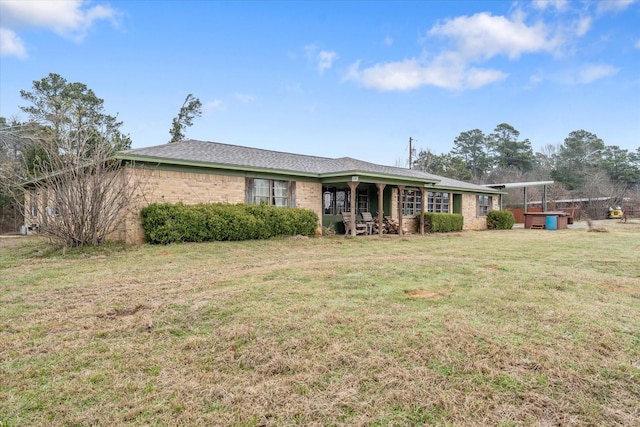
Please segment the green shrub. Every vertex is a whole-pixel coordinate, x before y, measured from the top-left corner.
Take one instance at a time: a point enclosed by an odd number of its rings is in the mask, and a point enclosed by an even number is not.
[[[150,243],[161,244],[180,242],[191,242],[265,239],[273,237],[299,234],[310,236],[315,234],[318,218],[313,211],[296,208],[285,208],[265,205],[229,204],[211,204],[185,205],[181,203],[173,204],[160,204],[154,203],[142,209],[141,214],[145,240]]]
[[[496,211],[490,211],[487,216],[487,225],[488,229],[511,229],[515,222],[514,216],[512,212],[508,211]]]
[[[461,231],[463,227],[463,216],[460,214],[437,213],[425,212],[425,231],[430,233],[441,232],[446,232]]]

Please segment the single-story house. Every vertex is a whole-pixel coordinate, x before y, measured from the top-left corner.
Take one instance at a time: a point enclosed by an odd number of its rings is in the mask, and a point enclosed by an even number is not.
[[[271,205],[304,208],[314,211],[319,218],[318,233],[325,227],[333,226],[342,231],[342,212],[349,212],[354,220],[361,212],[371,212],[375,218],[391,217],[400,223],[400,227],[415,232],[423,230],[421,211],[463,214],[465,230],[486,229],[486,213],[498,208],[500,190],[409,169],[375,164],[351,158],[327,158],[274,151],[207,141],[187,140],[179,142],[119,152],[116,157],[126,163],[126,172],[139,183],[139,195],[123,219],[114,239],[131,243],[142,243],[143,235],[139,213],[141,208],[152,203],[266,203]]]

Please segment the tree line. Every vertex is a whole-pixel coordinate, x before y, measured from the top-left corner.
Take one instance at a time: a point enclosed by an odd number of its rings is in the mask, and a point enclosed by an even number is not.
[[[555,145],[551,144],[545,145],[540,152],[534,152],[529,139],[520,139],[520,132],[507,123],[500,123],[489,135],[478,129],[461,132],[454,140],[452,150],[443,154],[435,154],[429,150],[420,150],[412,163],[413,168],[438,175],[481,184],[511,182],[552,180],[557,183],[556,191],[568,197],[609,197],[614,199],[614,203],[620,204],[623,198],[633,193],[640,194],[640,146],[633,152],[615,145],[606,145],[603,140],[593,133],[583,130],[576,130],[569,133],[562,144]]]

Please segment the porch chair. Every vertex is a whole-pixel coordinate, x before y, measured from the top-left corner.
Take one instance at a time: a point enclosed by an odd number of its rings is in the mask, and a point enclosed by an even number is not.
[[[361,212],[362,218],[367,227],[367,233],[369,234],[373,234],[375,230],[376,231],[377,227],[377,223],[374,220],[371,213],[369,212]]]
[[[351,213],[342,211],[342,217],[345,230],[345,235],[351,234]],[[363,234],[367,234],[367,225],[364,223],[356,221],[355,228],[355,235]]]

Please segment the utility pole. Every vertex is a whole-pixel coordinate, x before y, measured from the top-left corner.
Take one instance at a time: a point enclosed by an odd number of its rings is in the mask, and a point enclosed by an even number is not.
[[[412,169],[412,137],[409,137],[409,169]]]

